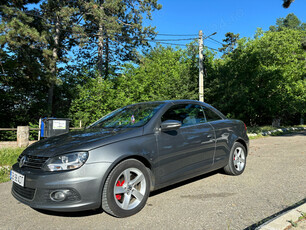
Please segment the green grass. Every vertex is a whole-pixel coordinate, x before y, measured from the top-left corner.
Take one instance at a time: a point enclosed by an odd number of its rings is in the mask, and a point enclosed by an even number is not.
[[[2,183],[8,181],[9,181],[9,177],[10,171],[12,165],[17,162],[17,159],[18,157],[24,149],[25,148],[0,148],[0,167],[1,165],[0,172],[0,183]]]
[[[298,219],[298,220],[294,222],[295,221],[289,220],[287,221],[292,224],[290,225],[295,228],[298,227],[299,223],[304,220],[306,220],[306,213],[302,212],[301,213],[300,211],[301,215]],[[291,227],[288,229],[293,229]]]
[[[298,221],[301,221],[306,219],[306,213],[305,212],[301,212],[301,215],[298,219]]]
[[[10,180],[9,176],[10,174],[10,169],[5,168],[1,168],[0,171],[0,183],[6,182]]]
[[[24,149],[25,148],[0,148],[0,166],[12,165],[17,162],[17,159],[20,154],[21,154]]]

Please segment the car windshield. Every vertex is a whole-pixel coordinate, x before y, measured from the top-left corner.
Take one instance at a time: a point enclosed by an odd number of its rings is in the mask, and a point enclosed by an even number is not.
[[[163,102],[156,102],[152,103],[149,103],[137,104],[124,107],[113,112],[105,116],[90,126],[90,128],[128,128],[139,127],[145,125],[154,115],[164,104]]]

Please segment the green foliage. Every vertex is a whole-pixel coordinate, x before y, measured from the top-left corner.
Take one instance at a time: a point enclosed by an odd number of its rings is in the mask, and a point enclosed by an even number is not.
[[[224,55],[226,55],[234,51],[235,47],[237,46],[237,42],[239,39],[239,34],[235,34],[231,32],[229,32],[225,34],[226,39],[223,39],[223,42],[227,43],[222,45],[223,47],[218,49],[220,52],[224,52]]]
[[[36,127],[38,119],[48,115],[52,103],[53,117],[72,117],[74,125],[78,125],[80,120],[86,125],[115,109],[135,102],[172,99],[198,99],[198,42],[191,42],[186,49],[157,46],[149,50],[146,38],[154,38],[155,34],[154,28],[143,26],[143,17],[151,18],[151,12],[161,8],[156,0],[108,1],[63,1],[55,0],[41,1],[37,0],[17,1],[9,1],[3,3],[0,8],[0,61],[0,127],[15,127],[29,124]],[[266,32],[259,28],[253,39],[245,38],[239,39],[239,34],[227,33],[222,58],[216,58],[216,54],[204,49],[205,64],[204,91],[205,101],[215,106],[230,117],[241,119],[252,125],[270,124],[274,118],[281,119],[282,124],[298,123],[300,118],[305,118],[306,98],[306,70],[305,66],[306,34],[306,24],[301,22],[294,14],[288,14],[286,18],[281,18]],[[15,132],[0,132],[0,139],[15,140]],[[29,9],[27,3],[38,3],[37,8]],[[140,47],[143,54],[139,55]],[[73,60],[69,56],[73,53]]]
[[[290,13],[285,17],[287,18],[278,18],[276,21],[276,25],[270,26],[270,31],[274,31],[273,32],[277,31],[281,31],[284,29],[302,30],[304,30],[305,32],[306,27],[306,23],[302,23],[295,14],[291,13]]]
[[[238,48],[224,59],[216,62],[216,73],[214,81],[210,86],[213,89],[210,98],[217,99],[216,106],[222,110],[225,114],[231,113],[231,117],[242,119],[252,125],[259,124],[266,124],[272,122],[273,118],[281,118],[285,124],[289,117],[295,114],[305,114],[306,92],[306,77],[305,61],[306,55],[301,46],[300,42],[305,35],[305,31],[286,29],[281,30],[283,31],[275,32],[270,31],[252,40],[240,39],[238,43]]]
[[[44,36],[43,37],[35,26],[39,24],[39,20],[35,20],[30,14],[35,14],[35,10],[26,10],[23,4],[36,3],[39,1],[7,1],[0,6],[0,15],[1,19],[0,26],[0,58],[1,62],[0,93],[0,127],[13,127],[20,124],[23,125],[28,123],[32,119],[36,112],[44,109],[44,105],[40,103],[45,97],[44,92],[47,79],[41,76],[46,73],[44,68],[40,65],[45,62],[42,50],[46,43]]]
[[[51,0],[45,1],[35,0],[17,1],[9,0],[2,3],[0,7],[0,58],[1,62],[0,71],[0,127],[14,127],[36,121],[41,117],[49,116],[64,117],[68,115],[70,104],[75,95],[75,87],[83,82],[74,75],[82,76],[77,70],[83,71],[82,66],[88,66],[91,71],[97,66],[100,59],[105,67],[105,76],[115,70],[111,65],[118,67],[118,61],[137,60],[136,49],[140,47],[148,47],[148,43],[144,38],[153,38],[155,34],[154,28],[143,26],[143,16],[151,17],[151,12],[160,9],[161,5],[157,4],[157,0],[142,1],[138,0],[126,1],[67,1]],[[29,4],[36,4],[34,9]],[[75,58],[71,59],[72,51]]]
[[[30,130],[29,133],[29,139],[30,141],[37,140],[38,140],[38,131],[36,130]],[[35,123],[31,123],[30,121],[29,126],[31,128],[39,128],[39,126],[38,121]]]
[[[78,126],[80,119],[82,122],[82,124],[87,125],[101,117],[107,114],[113,110],[119,107],[113,99],[115,98],[116,92],[114,87],[114,83],[110,80],[105,80],[99,76],[89,80],[85,85],[77,87],[78,97],[72,102],[70,110],[70,114],[73,119],[72,123]]]
[[[151,12],[161,9],[161,5],[157,3],[157,0],[148,0],[144,1],[138,0],[109,0],[101,1],[92,0],[88,1],[80,1],[81,16],[81,20],[86,33],[87,41],[83,43],[85,44],[79,57],[83,60],[86,58],[86,62],[91,63],[96,63],[96,68],[100,74],[106,77],[110,74],[112,74],[112,69],[117,67],[118,63],[121,61],[138,61],[137,49],[141,48],[145,49],[149,47],[149,43],[145,39],[150,38],[154,38],[156,33],[154,27],[150,26],[143,26],[143,16],[151,20]]]
[[[195,63],[197,61],[194,56],[190,55],[186,51],[179,48],[175,49],[168,47],[157,46],[141,60],[140,66],[136,67],[130,64],[125,66],[124,72],[121,81],[122,88],[128,88],[127,97],[132,95],[133,101],[150,101],[155,100],[178,99],[197,99],[197,88],[198,70],[194,71]]]
[[[305,37],[305,31],[285,28],[276,32],[271,31],[265,32],[259,29],[256,34],[254,39],[243,38],[235,41],[237,47],[221,59],[215,59],[213,53],[205,51],[205,64],[208,74],[205,78],[205,101],[215,106],[230,117],[241,119],[252,125],[271,124],[273,119],[281,119],[282,124],[298,123],[300,117],[305,115],[306,91],[305,53],[299,42]],[[90,123],[114,109],[129,104],[144,101],[175,99],[198,99],[198,79],[197,46],[192,42],[186,50],[176,48],[157,46],[141,58],[139,65],[132,63],[125,64],[120,74],[115,77],[105,80],[101,78],[92,81],[80,88],[79,94],[70,111],[76,124],[81,120]]]
[[[123,65],[122,74],[106,79],[99,77],[91,80],[86,84],[78,88],[79,95],[72,103],[70,111],[75,126],[81,120],[87,124],[93,121],[115,109],[129,104],[146,101],[178,99],[198,99],[198,61],[196,56],[197,48],[194,43],[191,43],[186,51],[179,48],[174,49],[170,47],[157,46],[141,58],[139,66],[132,63],[127,63]],[[213,54],[206,51],[207,61],[207,66],[211,69],[210,64],[213,59]]]
[[[17,135],[17,131],[0,131],[0,140],[3,141],[16,141]]]

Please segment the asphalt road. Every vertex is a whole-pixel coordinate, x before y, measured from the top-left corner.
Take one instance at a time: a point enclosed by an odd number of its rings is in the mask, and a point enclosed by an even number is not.
[[[10,194],[11,182],[0,184],[0,229],[123,229],[226,229],[245,229],[257,222],[280,211],[297,202],[306,198],[306,131],[283,136],[262,138],[251,141],[251,150],[247,159],[247,166],[245,172],[237,177],[224,175],[220,171],[188,181],[152,194],[149,198],[146,207],[137,215],[123,219],[114,218],[100,211],[93,211],[77,213],[67,213],[41,212],[32,209],[18,202]]]

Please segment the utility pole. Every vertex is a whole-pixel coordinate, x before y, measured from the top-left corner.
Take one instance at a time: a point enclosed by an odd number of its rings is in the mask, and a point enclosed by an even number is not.
[[[199,101],[204,102],[204,81],[203,77],[204,73],[203,69],[203,33],[201,29],[199,32]]]

